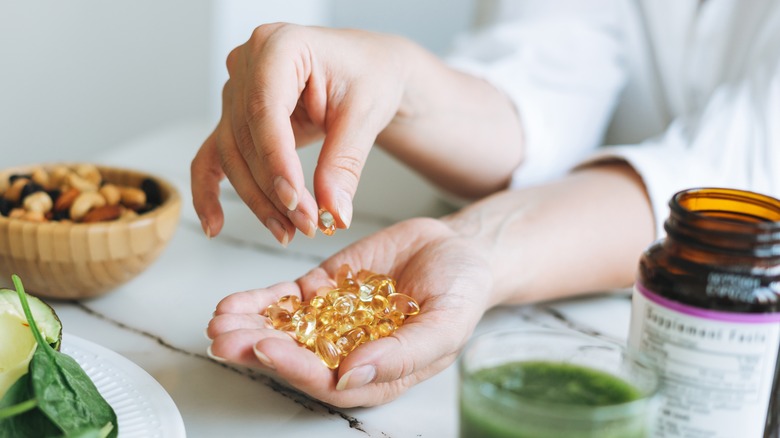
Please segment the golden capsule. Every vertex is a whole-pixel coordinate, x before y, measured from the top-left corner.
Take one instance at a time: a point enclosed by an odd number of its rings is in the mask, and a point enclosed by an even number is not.
[[[318,336],[324,336],[334,342],[342,335],[338,331],[338,327],[335,325],[331,325],[323,327],[319,330]]]
[[[351,314],[355,310],[356,304],[356,300],[354,294],[345,294],[340,296],[334,300],[332,306],[335,311],[341,315],[346,315]]]
[[[365,327],[366,333],[367,331],[368,340],[376,340],[380,338],[381,338],[380,332],[378,327],[375,325],[370,325]]]
[[[330,236],[335,233],[336,226],[335,219],[331,213],[324,209],[320,209],[318,215],[319,213],[319,228],[324,235]]]
[[[348,264],[343,264],[336,272],[334,279],[336,284],[338,287],[351,286],[356,285],[357,281],[353,272],[351,268]]]
[[[343,317],[337,320],[335,325],[336,325],[338,333],[342,334],[354,328],[355,327],[354,320],[349,316]]]
[[[358,297],[360,301],[364,302],[368,302],[372,301],[372,300],[375,295],[376,291],[375,287],[370,284],[366,283],[359,286]]]
[[[387,276],[381,275],[375,275],[368,280],[366,284],[372,286],[375,291],[375,295],[381,295],[386,297],[392,294],[396,293],[395,286],[395,282]]]
[[[301,301],[299,297],[294,295],[288,295],[278,298],[277,305],[291,313],[291,314],[298,310],[301,304]]]
[[[355,326],[366,326],[371,324],[374,319],[374,312],[366,309],[357,309],[352,313],[351,317],[353,321]]]
[[[387,318],[393,321],[396,325],[400,327],[403,323],[405,318],[405,315],[401,312],[397,310],[392,310],[387,316]]]
[[[292,314],[291,323],[293,327],[297,327],[306,316],[309,315],[313,316],[316,319],[318,315],[318,310],[307,304],[305,304],[300,307]]]
[[[337,319],[341,316],[331,306],[327,306],[319,311],[317,317],[319,323],[323,326],[329,326],[335,323]]]
[[[329,369],[336,369],[340,363],[341,357],[340,352],[332,340],[323,336],[318,336],[314,342],[316,354]]]
[[[397,293],[394,280],[385,274],[379,274],[366,270],[361,270],[356,273],[346,264],[337,269],[335,279],[329,280],[330,286],[324,286],[317,289],[316,294],[307,302],[302,303],[298,297],[293,295],[284,296],[266,309],[265,313],[276,329],[284,330],[301,344],[315,353],[331,369],[337,368],[341,359],[363,343],[369,341],[392,335],[404,322],[407,316],[418,314],[420,309],[416,301],[408,295]]]
[[[269,319],[274,328],[281,330],[285,330],[291,327],[291,323],[292,315],[286,310],[280,307],[276,304],[272,304],[267,307],[265,314]]]
[[[397,327],[395,323],[391,319],[387,318],[382,318],[376,323],[375,327],[377,328],[379,336],[384,337],[389,336],[394,333]]]
[[[303,316],[293,323],[294,330],[296,339],[302,344],[306,344],[310,341],[313,341],[312,337],[316,337],[317,319],[313,314],[302,314]],[[295,314],[292,319],[295,320]]]
[[[352,291],[348,289],[336,288],[329,291],[325,296],[329,303],[333,303],[340,297],[347,294],[352,294],[354,295]]]
[[[304,347],[313,352],[315,352],[316,347],[315,344],[317,338],[317,334],[315,332],[315,334],[307,338],[306,339],[304,343],[303,342]]]
[[[326,298],[322,296],[314,296],[316,297],[312,297],[309,301],[309,305],[315,309],[320,310],[324,308],[328,305],[328,302]]]
[[[387,299],[380,295],[376,295],[370,303],[370,307],[373,312],[375,317],[380,316],[387,315],[390,311],[390,305]]]
[[[366,341],[368,334],[362,327],[356,327],[346,332],[339,337],[336,342],[336,347],[340,350],[341,354],[345,356],[354,350],[359,345]]]
[[[405,315],[410,316],[418,314],[420,310],[418,303],[411,297],[407,295],[400,293],[395,293],[387,297],[388,302],[390,305],[391,310],[397,310]]]
[[[356,273],[355,277],[360,284],[362,284],[366,282],[369,278],[377,274],[371,271],[365,269],[361,269]]]
[[[328,286],[322,286],[316,289],[315,295],[318,296],[326,297],[329,292],[335,288]]]

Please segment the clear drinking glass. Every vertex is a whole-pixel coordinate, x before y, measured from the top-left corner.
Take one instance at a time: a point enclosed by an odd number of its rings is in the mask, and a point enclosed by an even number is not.
[[[571,331],[539,329],[514,329],[483,334],[471,340],[458,359],[460,411],[460,438],[481,437],[545,438],[550,437],[580,438],[584,437],[613,438],[647,437],[652,418],[658,404],[659,374],[648,363],[621,345]]]

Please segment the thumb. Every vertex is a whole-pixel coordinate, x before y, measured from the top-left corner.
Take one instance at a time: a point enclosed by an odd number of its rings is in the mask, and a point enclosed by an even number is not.
[[[451,330],[445,330],[439,325],[430,325],[426,322],[410,320],[402,326],[391,336],[364,343],[346,357],[339,368],[340,373],[337,385],[338,390],[357,389],[369,384],[379,384],[408,379],[403,386],[411,386],[439,372],[455,360],[461,347],[467,338],[464,333],[463,342],[459,342]]]

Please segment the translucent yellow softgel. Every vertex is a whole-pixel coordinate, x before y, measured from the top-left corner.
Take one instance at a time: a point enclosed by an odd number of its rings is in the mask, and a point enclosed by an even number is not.
[[[420,305],[410,296],[396,291],[394,280],[385,274],[378,274],[362,269],[356,275],[348,265],[342,265],[334,278],[336,286],[319,288],[317,295],[307,302],[303,302],[296,296],[289,295],[281,298],[275,303],[268,306],[264,313],[276,329],[288,332],[302,345],[315,353],[328,368],[334,369],[338,367],[342,359],[363,343],[393,334],[404,322],[407,317],[420,313]]]

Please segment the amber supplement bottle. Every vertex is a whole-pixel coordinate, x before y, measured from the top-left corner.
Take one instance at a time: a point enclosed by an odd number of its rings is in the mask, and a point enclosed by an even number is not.
[[[629,345],[642,351],[657,365],[663,377],[663,400],[656,425],[655,437],[747,438],[778,437],[778,349],[780,345],[780,201],[760,194],[730,189],[703,188],[678,192],[670,201],[671,214],[665,222],[666,237],[650,246],[641,257],[638,277],[633,296]]]

